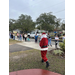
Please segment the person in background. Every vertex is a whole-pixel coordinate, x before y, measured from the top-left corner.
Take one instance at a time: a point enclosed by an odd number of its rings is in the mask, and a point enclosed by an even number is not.
[[[35,39],[35,43],[37,43],[38,37],[37,33],[34,37]]]
[[[17,31],[17,38],[19,41],[19,33]]]
[[[27,39],[27,34],[24,34],[25,42]]]
[[[48,32],[47,38],[51,37],[50,36],[50,34]]]
[[[9,33],[10,38],[11,40],[11,33]]]
[[[13,33],[11,33],[11,37],[13,40]]]
[[[39,41],[39,43],[41,39],[41,35],[38,36]]]
[[[15,34],[13,32],[13,40],[15,40]]]
[[[52,46],[51,43],[51,37],[49,35],[48,42],[48,47],[50,43],[50,46]]]
[[[59,42],[59,38],[56,34],[55,39],[55,47],[57,50],[58,40]]]
[[[23,41],[25,39],[24,36],[24,32],[23,35]]]
[[[51,43],[51,38],[49,32],[47,36],[48,42],[48,47],[50,43],[50,46],[52,46]]]
[[[20,34],[20,41],[22,41],[22,34]]]
[[[62,42],[63,41],[64,43],[65,38],[65,34],[63,34]]]
[[[58,32],[57,36],[60,37],[60,34]]]

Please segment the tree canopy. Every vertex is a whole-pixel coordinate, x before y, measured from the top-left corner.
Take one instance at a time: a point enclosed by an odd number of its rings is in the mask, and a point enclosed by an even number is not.
[[[9,30],[18,29],[22,30],[24,32],[30,31],[34,29],[35,28],[35,24],[32,19],[31,16],[21,14],[19,17],[19,19],[14,21],[14,22],[13,24],[13,19],[10,19],[9,22]]]
[[[61,19],[58,18],[56,18],[56,16],[55,15],[52,15],[52,13],[50,12],[49,13],[42,13],[42,14],[40,14],[40,16],[36,19],[36,22],[33,22],[32,17],[30,15],[24,15],[24,14],[21,14],[17,20],[14,20],[14,19],[9,19],[9,29],[11,31],[15,29],[20,29],[21,31],[23,31],[23,32],[31,32],[33,29],[35,29],[35,27],[37,25],[37,29],[43,29],[43,30],[46,30],[50,32],[50,31],[53,31],[54,29],[58,29],[61,26],[61,28],[64,30],[65,29],[65,23],[62,22],[61,24]],[[62,25],[61,25],[62,24]]]

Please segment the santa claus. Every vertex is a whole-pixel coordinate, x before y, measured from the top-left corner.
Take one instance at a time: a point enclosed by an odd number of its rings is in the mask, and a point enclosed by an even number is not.
[[[45,62],[46,62],[46,68],[49,67],[49,63],[47,57],[46,56],[48,48],[48,40],[46,34],[47,33],[42,33],[40,41],[40,44],[39,44],[41,48],[41,51],[42,63]]]

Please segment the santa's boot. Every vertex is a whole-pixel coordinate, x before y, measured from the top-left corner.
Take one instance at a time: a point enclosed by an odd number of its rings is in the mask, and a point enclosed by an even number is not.
[[[50,62],[46,61],[46,68],[48,68],[50,64],[48,63]]]
[[[41,62],[43,63],[44,61],[42,58]]]

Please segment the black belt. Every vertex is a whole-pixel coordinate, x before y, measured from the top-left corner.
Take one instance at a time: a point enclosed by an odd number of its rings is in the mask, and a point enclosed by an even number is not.
[[[42,46],[42,48],[46,48],[48,46]]]

